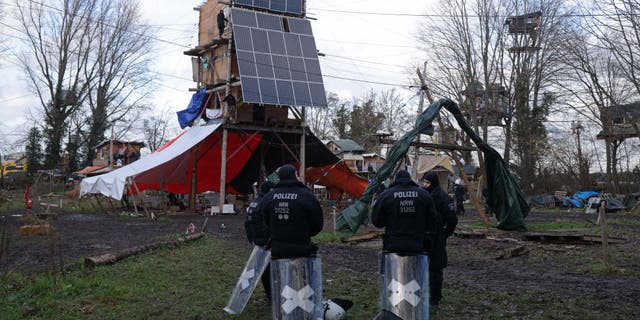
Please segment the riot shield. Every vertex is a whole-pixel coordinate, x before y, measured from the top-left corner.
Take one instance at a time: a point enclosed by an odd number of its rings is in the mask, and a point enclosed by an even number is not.
[[[383,253],[381,256],[381,273],[382,277],[381,286],[381,308],[396,315],[400,318],[406,320],[429,320],[429,287],[428,256],[422,255],[400,256],[394,253]]]
[[[321,263],[320,256],[289,259],[276,259],[271,262],[272,319],[284,320],[322,320],[324,311],[322,293]]]
[[[224,311],[230,314],[240,314],[244,309],[248,301],[260,280],[262,274],[271,261],[271,252],[260,246],[255,246],[229,299]]]

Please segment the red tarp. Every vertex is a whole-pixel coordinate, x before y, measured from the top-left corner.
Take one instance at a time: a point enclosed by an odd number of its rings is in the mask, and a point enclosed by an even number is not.
[[[305,174],[305,180],[308,182],[320,185],[326,186],[329,193],[329,199],[336,200],[342,192],[344,192],[355,198],[359,198],[361,196],[368,185],[367,179],[361,177],[352,172],[344,162],[339,162],[337,163],[317,168],[315,167],[306,169]]]
[[[197,144],[197,149],[193,148],[182,156],[178,157],[136,177],[135,181],[141,191],[147,189],[161,190],[160,182],[162,185],[162,189],[169,192],[183,194],[189,193],[194,153],[197,157],[196,173],[197,177],[196,193],[208,191],[220,192],[221,146],[222,131],[218,130]],[[262,135],[258,133],[250,134],[228,132],[226,180],[226,193],[240,194],[229,183],[243,168],[251,155],[262,140]],[[162,150],[173,142],[169,143],[157,150]]]

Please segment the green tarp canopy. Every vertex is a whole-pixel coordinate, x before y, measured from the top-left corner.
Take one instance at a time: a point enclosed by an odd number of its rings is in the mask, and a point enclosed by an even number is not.
[[[355,233],[359,226],[369,221],[369,205],[374,195],[385,180],[391,176],[397,165],[406,155],[411,144],[420,133],[427,134],[433,134],[432,122],[443,107],[453,114],[457,122],[462,129],[474,142],[484,156],[486,165],[486,175],[488,192],[487,205],[496,216],[497,222],[496,227],[503,230],[511,230],[522,231],[526,230],[524,220],[530,209],[519,187],[508,169],[507,165],[498,152],[483,141],[464,119],[457,104],[449,99],[441,99],[431,104],[423,113],[419,115],[412,130],[407,133],[394,144],[387,154],[386,160],[377,173],[361,197],[353,204],[340,213],[336,221],[336,227],[341,230]]]

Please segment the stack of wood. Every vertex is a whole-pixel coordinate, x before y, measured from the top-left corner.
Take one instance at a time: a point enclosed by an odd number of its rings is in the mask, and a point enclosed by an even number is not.
[[[54,231],[54,227],[49,224],[33,224],[29,225],[24,225],[20,227],[19,231],[19,235],[23,236],[28,235],[49,235],[53,233]]]

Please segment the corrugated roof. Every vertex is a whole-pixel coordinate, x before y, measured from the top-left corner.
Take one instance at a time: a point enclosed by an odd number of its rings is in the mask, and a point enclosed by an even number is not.
[[[336,139],[331,141],[338,146],[341,150],[343,152],[364,152],[365,150],[364,148],[354,141],[350,139]]]

